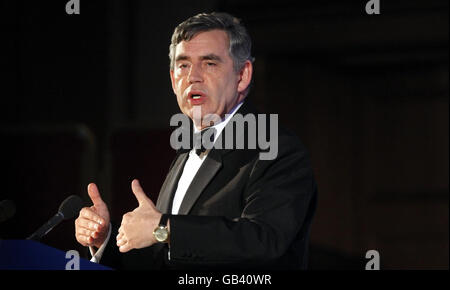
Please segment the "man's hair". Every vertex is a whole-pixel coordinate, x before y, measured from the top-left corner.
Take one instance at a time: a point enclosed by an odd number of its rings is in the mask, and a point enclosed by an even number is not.
[[[227,33],[229,40],[229,50],[230,56],[233,60],[234,68],[236,72],[242,68],[247,60],[253,62],[253,58],[251,55],[251,39],[245,28],[236,17],[231,16],[230,14],[213,12],[209,14],[205,13],[201,13],[187,19],[176,27],[172,36],[171,43],[169,50],[170,64],[170,69],[174,69],[175,59],[175,53],[176,45],[183,41],[189,41],[198,33],[217,29],[225,31]]]

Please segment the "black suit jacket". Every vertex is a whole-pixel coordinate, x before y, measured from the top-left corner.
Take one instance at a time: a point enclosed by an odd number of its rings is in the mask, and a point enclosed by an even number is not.
[[[133,250],[126,254],[119,254],[114,238],[118,232],[114,231],[100,263],[121,269],[305,269],[307,265],[308,242],[311,223],[316,207],[317,189],[307,151],[296,136],[289,131],[279,128],[278,137],[278,154],[275,160],[259,160],[260,149],[212,149],[198,171],[187,191],[179,210],[179,214],[170,217],[171,231],[170,246],[159,244],[140,250]],[[157,207],[162,213],[170,213],[174,194],[181,174],[190,153],[180,150],[171,166],[158,198]],[[257,114],[250,102],[245,102],[237,113],[244,115],[250,113]]]

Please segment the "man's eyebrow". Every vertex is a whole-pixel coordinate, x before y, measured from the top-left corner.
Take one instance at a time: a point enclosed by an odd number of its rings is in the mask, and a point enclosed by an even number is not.
[[[201,60],[212,60],[220,62],[222,62],[222,58],[219,56],[215,54],[212,54],[212,53],[201,57]]]
[[[212,60],[220,62],[223,62],[222,58],[215,54],[211,53],[200,57],[201,60]],[[176,62],[181,61],[188,60],[192,59],[189,56],[182,54],[178,56],[177,56],[175,60]]]
[[[176,62],[178,61],[189,60],[190,58],[189,56],[182,54],[178,56],[177,56],[175,60]]]

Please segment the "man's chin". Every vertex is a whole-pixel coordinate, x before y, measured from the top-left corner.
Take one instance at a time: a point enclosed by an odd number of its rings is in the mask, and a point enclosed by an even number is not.
[[[202,127],[202,128],[207,127],[214,125],[215,125],[221,122],[221,117],[218,115],[214,113],[209,112],[205,112],[199,108],[193,108],[193,109],[189,111],[186,115],[192,120],[197,128]]]

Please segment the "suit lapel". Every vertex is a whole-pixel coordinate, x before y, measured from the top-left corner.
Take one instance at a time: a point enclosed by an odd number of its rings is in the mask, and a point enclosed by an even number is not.
[[[187,160],[189,153],[187,152],[183,152],[178,155],[162,186],[159,194],[156,206],[159,211],[163,213],[168,213],[171,211],[173,196],[185,164]]]
[[[180,215],[187,215],[201,194],[222,166],[222,158],[220,150],[216,150],[212,149],[209,153],[203,164],[202,164],[193,180],[192,181],[185,195],[179,210]]]
[[[189,186],[181,204],[178,214],[183,215],[187,215],[190,211],[197,200],[207,186],[216,175],[222,166],[222,157],[234,149],[212,149],[210,152]],[[164,183],[160,192],[160,196],[158,199],[157,208],[164,213],[171,211],[174,193],[177,187],[181,175],[189,155],[188,151],[180,154]],[[237,112],[245,116],[247,113],[251,113],[255,111],[253,105],[247,100]]]

